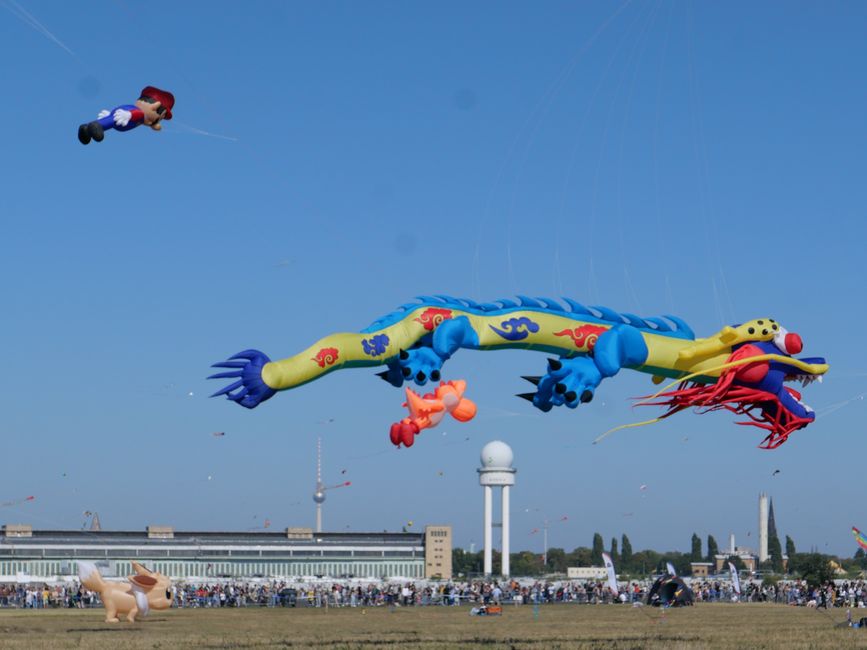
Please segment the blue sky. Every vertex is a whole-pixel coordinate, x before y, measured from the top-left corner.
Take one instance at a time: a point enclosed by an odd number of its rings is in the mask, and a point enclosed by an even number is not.
[[[860,3],[616,3],[186,2],[142,12],[127,1],[77,3],[0,0],[0,51],[6,61],[0,206],[6,379],[0,399],[3,455],[0,501],[35,495],[35,502],[0,509],[0,521],[79,528],[84,510],[97,511],[105,527],[128,530],[159,522],[186,529],[230,529],[311,524],[316,436],[323,436],[327,483],[353,482],[328,496],[324,523],[329,530],[398,530],[406,523],[451,523],[459,545],[481,544],[482,495],[475,470],[483,443],[503,439],[516,451],[512,548],[542,548],[529,531],[551,517],[550,545],[570,548],[626,533],[636,548],[687,549],[692,532],[755,545],[759,491],[773,496],[779,529],[801,548],[853,554],[850,525],[867,526],[867,511],[859,498],[863,464],[867,353],[862,343],[867,142],[864,27],[867,11]],[[392,450],[387,426],[401,417],[401,395],[366,370],[340,372],[250,410],[206,397],[219,386],[205,380],[210,364],[249,346],[283,359],[330,332],[359,330],[415,295],[445,292],[485,300],[520,294],[567,297],[649,316],[674,312],[704,336],[726,324],[769,315],[804,337],[806,355],[826,356],[833,367],[825,382],[805,391],[820,419],[774,452],[758,450],[759,430],[735,426],[732,416],[683,414],[656,426],[618,432],[595,447],[590,442],[609,427],[651,416],[629,402],[651,388],[647,376],[627,372],[604,383],[591,406],[543,415],[512,395],[527,390],[519,375],[543,372],[543,354],[461,352],[446,365],[445,377],[467,378],[479,417],[427,431],[411,450]],[[104,143],[81,147],[75,129],[102,109],[130,102],[145,84],[175,93],[174,119],[161,131],[108,132]]]

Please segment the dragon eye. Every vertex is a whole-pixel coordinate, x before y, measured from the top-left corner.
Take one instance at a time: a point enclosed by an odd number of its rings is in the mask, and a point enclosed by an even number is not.
[[[748,329],[748,333],[752,335],[753,334],[755,334],[755,328],[751,327],[749,328]]]

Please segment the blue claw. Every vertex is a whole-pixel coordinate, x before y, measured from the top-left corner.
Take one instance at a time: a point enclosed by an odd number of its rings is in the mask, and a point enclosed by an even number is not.
[[[533,399],[533,404],[544,411],[548,411],[554,406],[565,406],[571,409],[576,408],[579,404],[589,402],[593,397],[593,392],[602,380],[602,376],[591,357],[585,356],[555,359],[549,360],[548,371],[537,381],[538,390]]]
[[[240,387],[244,384],[243,380],[238,380],[238,381],[218,391],[211,395],[211,397],[216,397],[225,394],[229,393],[234,390]]]
[[[246,408],[251,409],[256,407],[260,402],[248,395],[241,400],[237,402],[237,403]]]
[[[396,387],[402,386],[404,379],[402,369],[400,365],[397,361],[393,360],[387,364],[387,370],[377,373],[377,375],[387,382]]]
[[[383,377],[395,386],[401,386],[404,380],[411,381],[420,386],[426,385],[429,380],[438,381],[444,360],[431,347],[419,347],[408,350],[401,350],[399,354],[389,362],[389,371]]]
[[[241,389],[241,390],[234,394],[227,394],[227,398],[233,401],[239,402],[245,398],[248,393],[248,389],[245,387]]]
[[[242,377],[242,370],[236,370],[234,371],[230,371],[219,373],[214,374],[206,378],[208,379],[220,379],[227,378]]]
[[[265,355],[259,351],[254,349],[247,349],[236,354],[230,357],[230,359],[246,359],[250,361],[253,361]]]
[[[267,385],[262,378],[262,371],[264,366],[271,361],[264,353],[249,348],[234,355],[228,360],[217,363],[212,366],[218,368],[229,368],[233,370],[212,375],[207,379],[239,379],[233,383],[210,396],[212,397],[226,395],[228,399],[251,409],[274,395],[276,391]],[[232,359],[244,359],[236,361]]]

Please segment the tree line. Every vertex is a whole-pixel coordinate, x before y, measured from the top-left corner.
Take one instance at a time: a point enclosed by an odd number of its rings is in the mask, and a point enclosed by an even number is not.
[[[578,547],[569,552],[561,548],[548,548],[547,557],[540,553],[526,550],[510,554],[510,573],[516,576],[540,576],[550,574],[565,574],[568,567],[604,567],[602,553],[608,551],[619,575],[642,577],[665,572],[667,563],[671,563],[679,575],[691,575],[691,562],[709,562],[714,564],[711,573],[715,570],[715,557],[721,554],[718,543],[712,535],[708,535],[704,548],[700,537],[693,532],[689,554],[677,551],[661,552],[649,549],[635,552],[627,535],[623,534],[619,540],[614,536],[606,549],[602,534],[594,533],[591,547]],[[814,552],[798,553],[791,537],[785,536],[785,554],[788,558],[787,574],[804,578],[816,585],[834,577],[832,561],[852,575],[867,568],[867,555],[860,548],[851,559],[839,558]],[[483,551],[472,553],[456,547],[453,551],[453,575],[458,576],[480,575],[483,571]],[[780,575],[784,574],[782,545],[777,535],[770,535],[769,540],[769,560],[759,566],[759,570]],[[743,561],[736,554],[726,557],[723,566],[726,571],[730,561],[739,571],[745,568]],[[495,549],[492,554],[493,575],[501,572],[501,554]]]

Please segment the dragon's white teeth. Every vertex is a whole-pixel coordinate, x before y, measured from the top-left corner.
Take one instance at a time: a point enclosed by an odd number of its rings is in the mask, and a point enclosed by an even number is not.
[[[819,375],[817,379],[819,383],[822,383],[823,381],[823,376],[821,375]]]
[[[795,400],[799,404],[809,413],[814,413],[814,409],[799,399],[795,398],[797,397],[792,396]]]

